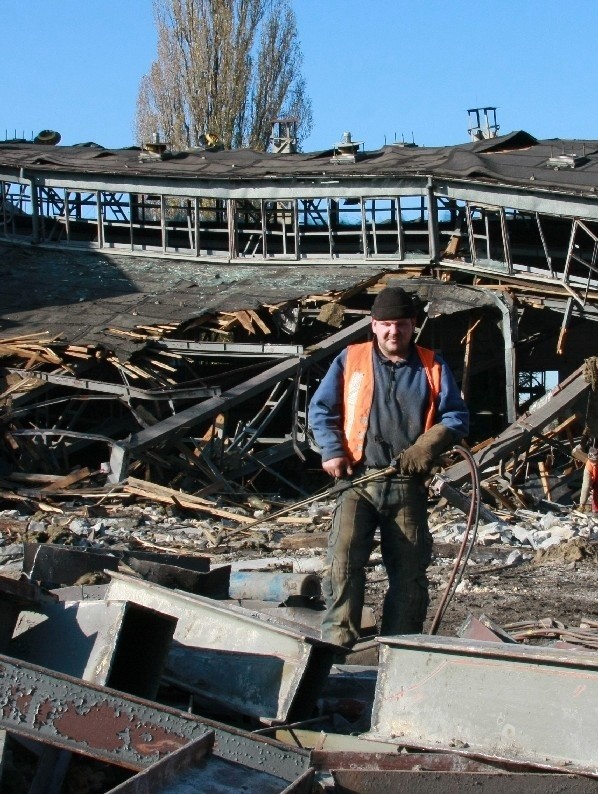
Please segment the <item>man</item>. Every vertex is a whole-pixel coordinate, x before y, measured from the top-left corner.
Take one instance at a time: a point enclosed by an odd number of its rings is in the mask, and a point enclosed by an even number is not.
[[[381,551],[389,582],[383,606],[381,634],[422,633],[429,601],[426,571],[431,559],[432,542],[427,521],[427,492],[425,480],[436,458],[468,433],[469,415],[450,370],[439,356],[413,343],[418,308],[411,294],[400,288],[384,288],[377,296],[371,309],[373,341],[350,346],[334,359],[309,405],[309,425],[322,454],[322,467],[330,476],[341,479],[382,471],[397,459],[397,473],[348,487],[339,494],[328,544],[327,561],[322,583],[326,604],[321,638],[349,648],[358,640],[365,592],[365,568],[373,547],[375,529],[380,528]]]
[[[587,509],[594,513],[598,513],[598,450],[595,446],[591,446],[588,451],[588,457],[584,469],[580,499],[580,508],[583,512]],[[589,498],[591,506],[585,508]]]

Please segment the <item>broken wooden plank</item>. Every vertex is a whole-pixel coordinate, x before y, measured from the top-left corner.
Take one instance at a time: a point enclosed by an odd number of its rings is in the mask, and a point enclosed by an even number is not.
[[[76,470],[65,476],[57,479],[53,482],[43,488],[41,490],[45,493],[51,492],[67,488],[74,484],[90,477],[92,473],[89,468],[83,466],[83,468]]]
[[[512,503],[505,494],[501,492],[497,486],[489,482],[485,481],[481,485],[481,490],[489,493],[499,505],[503,507],[508,513],[514,514],[518,507]]]
[[[129,477],[124,487],[125,492],[137,494],[149,499],[153,499],[171,504],[176,504],[183,507],[208,513],[223,518],[233,520],[239,523],[254,523],[254,518],[218,508],[212,503],[207,500],[189,494],[135,478]]]
[[[248,314],[252,320],[258,327],[263,333],[269,335],[271,332],[267,325],[264,323],[257,313],[253,310],[249,310]]]
[[[250,334],[255,334],[255,330],[250,314],[246,311],[242,310],[235,313],[235,315],[243,328]]]
[[[552,501],[551,489],[549,477],[549,469],[545,462],[539,461],[538,464],[538,468],[541,482],[544,493],[546,497],[549,501]]]
[[[465,344],[463,367],[463,373],[461,383],[461,391],[463,398],[466,402],[469,400],[469,395],[471,368],[471,363],[473,340],[473,334],[475,329],[481,321],[481,318],[476,318],[472,312],[469,318],[468,330],[465,337],[461,341],[461,345]]]

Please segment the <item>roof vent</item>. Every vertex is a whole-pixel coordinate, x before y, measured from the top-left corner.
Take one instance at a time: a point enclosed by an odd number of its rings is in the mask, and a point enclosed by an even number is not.
[[[145,142],[142,144],[141,151],[138,158],[140,162],[145,162],[160,161],[168,158],[173,155],[167,151],[169,145],[160,141],[160,136],[157,131],[153,136],[153,140],[150,142]]]
[[[34,138],[33,143],[37,144],[50,145],[56,145],[61,141],[61,136],[59,132],[51,130],[43,130]]]
[[[550,157],[546,163],[546,167],[556,170],[569,169],[574,169],[580,167],[588,162],[588,158],[584,156],[579,156],[575,154],[562,154],[560,155]]]
[[[473,108],[467,110],[470,118],[470,127],[467,129],[472,141],[484,140],[497,137],[499,126],[496,121],[496,107],[483,107],[481,108]]]
[[[350,132],[344,132],[343,137],[341,142],[335,144],[333,155],[329,161],[333,163],[354,162],[363,157],[364,153],[360,148],[364,143],[360,141],[353,141],[352,136]]]
[[[288,117],[284,118],[277,118],[272,120],[272,133],[270,139],[273,153],[277,154],[294,153],[297,151],[297,129],[298,119],[295,117]]]

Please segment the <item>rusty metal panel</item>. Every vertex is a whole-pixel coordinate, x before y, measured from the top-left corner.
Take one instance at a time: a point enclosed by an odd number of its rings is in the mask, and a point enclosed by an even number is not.
[[[206,725],[165,713],[162,708],[153,704],[133,701],[130,697],[99,688],[94,685],[7,657],[0,657],[0,725],[7,730],[28,738],[132,769],[139,769],[207,732]]]
[[[4,656],[0,656],[0,728],[30,739],[134,770],[145,768],[170,753],[211,731],[215,734],[214,755],[250,769],[260,769],[288,781],[293,781],[311,768],[309,752],[288,746],[161,705]]]
[[[11,656],[102,685],[106,685],[143,697],[154,697],[157,692],[162,671],[175,628],[176,620],[136,604],[111,601],[85,601],[75,603],[61,602],[44,606],[43,611],[21,613],[8,649]],[[141,657],[144,664],[138,664]]]
[[[507,633],[497,624],[485,615],[480,615],[478,619],[470,613],[460,627],[457,633],[459,637],[470,640],[484,640],[494,642],[501,641],[515,644],[516,640]]]
[[[278,623],[271,617],[202,597],[171,590],[116,573],[112,575],[106,598],[132,601],[177,618],[178,622],[166,665],[166,673],[169,678],[212,702],[247,715],[284,721],[303,719],[310,716],[317,697],[328,676],[336,646],[321,642],[318,634],[307,629],[298,630]]]
[[[567,774],[533,773],[467,772],[396,771],[350,770],[340,769],[332,772],[335,794],[445,794],[453,792],[457,794],[545,794],[588,794],[596,789],[595,783],[585,778]]]
[[[381,638],[380,670],[377,683],[370,736],[412,747],[446,749],[484,757],[508,759],[547,768],[565,769],[598,776],[598,657],[592,652],[571,651],[442,637],[433,639],[422,635]]]
[[[506,762],[483,762],[452,753],[412,753],[398,752],[381,753],[348,751],[325,751],[315,750],[312,754],[312,762],[317,770],[331,772],[335,786],[334,791],[349,794],[443,794],[450,791],[459,794],[468,792],[490,794],[583,794],[598,790],[598,782],[582,776],[566,773],[543,773],[532,767]]]
[[[521,766],[511,765],[499,762],[491,763],[472,759],[454,753],[414,752],[400,752],[396,744],[393,751],[387,750],[382,752],[366,751],[355,749],[313,750],[312,761],[317,770],[340,770],[349,771],[394,772],[398,771],[409,772],[415,771],[472,773],[476,772],[521,771]],[[359,742],[354,742],[353,747],[359,746]],[[372,747],[375,743],[370,741],[368,746]]]
[[[210,753],[214,734],[212,733],[197,739],[162,759],[111,790],[108,794],[154,794],[159,791],[163,794],[181,794],[199,791],[237,794],[241,791],[258,791],[262,794],[279,794],[283,792],[311,792],[311,782],[313,778],[314,770],[310,769],[302,773],[289,787],[289,781],[277,776],[267,769],[253,769],[238,763],[216,757]]]

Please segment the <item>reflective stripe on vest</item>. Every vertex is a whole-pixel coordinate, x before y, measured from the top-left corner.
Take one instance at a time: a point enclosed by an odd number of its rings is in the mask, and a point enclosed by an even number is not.
[[[348,346],[344,375],[343,413],[344,419],[343,429],[347,454],[354,464],[363,458],[365,440],[374,391],[374,369],[372,356],[373,342],[368,342]],[[436,412],[436,403],[441,387],[441,366],[435,359],[434,351],[415,345],[416,349],[424,368],[429,387],[429,399],[425,419],[424,430],[428,430],[434,423]]]

